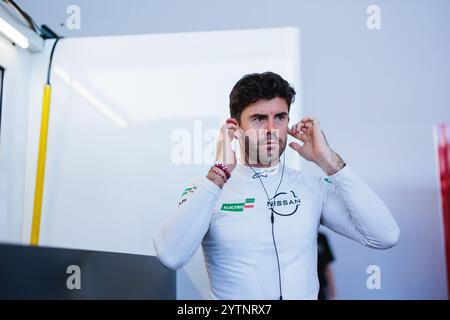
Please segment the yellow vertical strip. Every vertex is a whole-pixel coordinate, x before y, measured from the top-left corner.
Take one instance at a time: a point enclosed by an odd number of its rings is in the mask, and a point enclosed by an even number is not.
[[[45,168],[47,141],[49,121],[50,109],[51,87],[48,83],[44,88],[43,104],[42,111],[39,145],[38,156],[37,171],[35,188],[35,192],[32,224],[30,245],[37,246],[39,242],[40,226],[41,221],[42,203],[44,186]]]

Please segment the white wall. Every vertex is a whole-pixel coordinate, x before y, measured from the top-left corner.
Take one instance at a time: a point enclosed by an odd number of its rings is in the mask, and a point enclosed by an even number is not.
[[[281,74],[299,88],[299,32],[292,28],[276,29],[132,36],[64,39],[57,44],[53,62],[52,83],[53,87],[40,241],[40,245],[153,255],[153,233],[164,218],[175,210],[182,191],[190,181],[206,174],[213,160],[213,153],[208,160],[201,159],[207,148],[215,145],[216,131],[229,114],[228,95],[235,82],[245,73],[272,70]],[[183,298],[209,298],[209,285],[200,249],[192,262],[179,273],[178,297]],[[30,114],[25,219],[23,240],[28,242],[31,222],[36,164],[36,153],[39,124],[38,108]],[[173,136],[177,131],[191,136],[193,165],[178,165],[173,162],[172,153],[180,138]],[[43,63],[34,68],[33,89],[40,87],[39,77],[47,64]],[[291,117],[299,119],[300,94],[297,102],[292,108]],[[30,107],[41,101],[41,94],[33,95]],[[291,156],[290,165],[296,167],[298,159]]]

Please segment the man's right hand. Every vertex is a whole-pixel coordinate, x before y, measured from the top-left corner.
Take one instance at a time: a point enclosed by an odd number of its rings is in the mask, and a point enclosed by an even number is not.
[[[228,118],[225,124],[221,126],[219,134],[216,145],[216,153],[215,162],[221,163],[225,165],[231,173],[237,165],[237,161],[235,152],[232,147],[232,142],[234,138],[239,139],[239,134],[240,134],[238,122],[233,118]],[[221,188],[224,183],[223,180],[215,174],[210,172],[207,177]]]
[[[239,134],[239,126],[235,118],[228,118],[225,123],[221,127],[217,141],[216,150],[216,162],[224,164],[227,166],[230,172],[233,171],[237,163],[235,151],[232,148],[232,142],[236,137],[238,140]]]

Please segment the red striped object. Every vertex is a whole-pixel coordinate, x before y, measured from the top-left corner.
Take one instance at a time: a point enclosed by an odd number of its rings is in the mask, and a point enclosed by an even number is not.
[[[439,124],[436,131],[437,135],[438,159],[438,165],[440,178],[441,198],[443,218],[444,228],[444,235],[446,259],[447,271],[447,280],[448,290],[450,290],[450,124]]]

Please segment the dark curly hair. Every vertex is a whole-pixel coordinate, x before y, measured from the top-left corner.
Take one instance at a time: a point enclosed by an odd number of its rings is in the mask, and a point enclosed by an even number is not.
[[[269,100],[277,97],[282,98],[286,101],[289,110],[292,103],[294,102],[296,93],[293,87],[279,75],[273,72],[265,72],[263,73],[254,73],[243,76],[234,86],[229,96],[230,100],[230,113],[231,117],[236,119],[240,123],[240,118],[243,111],[247,106],[258,101],[258,100],[265,99]]]

